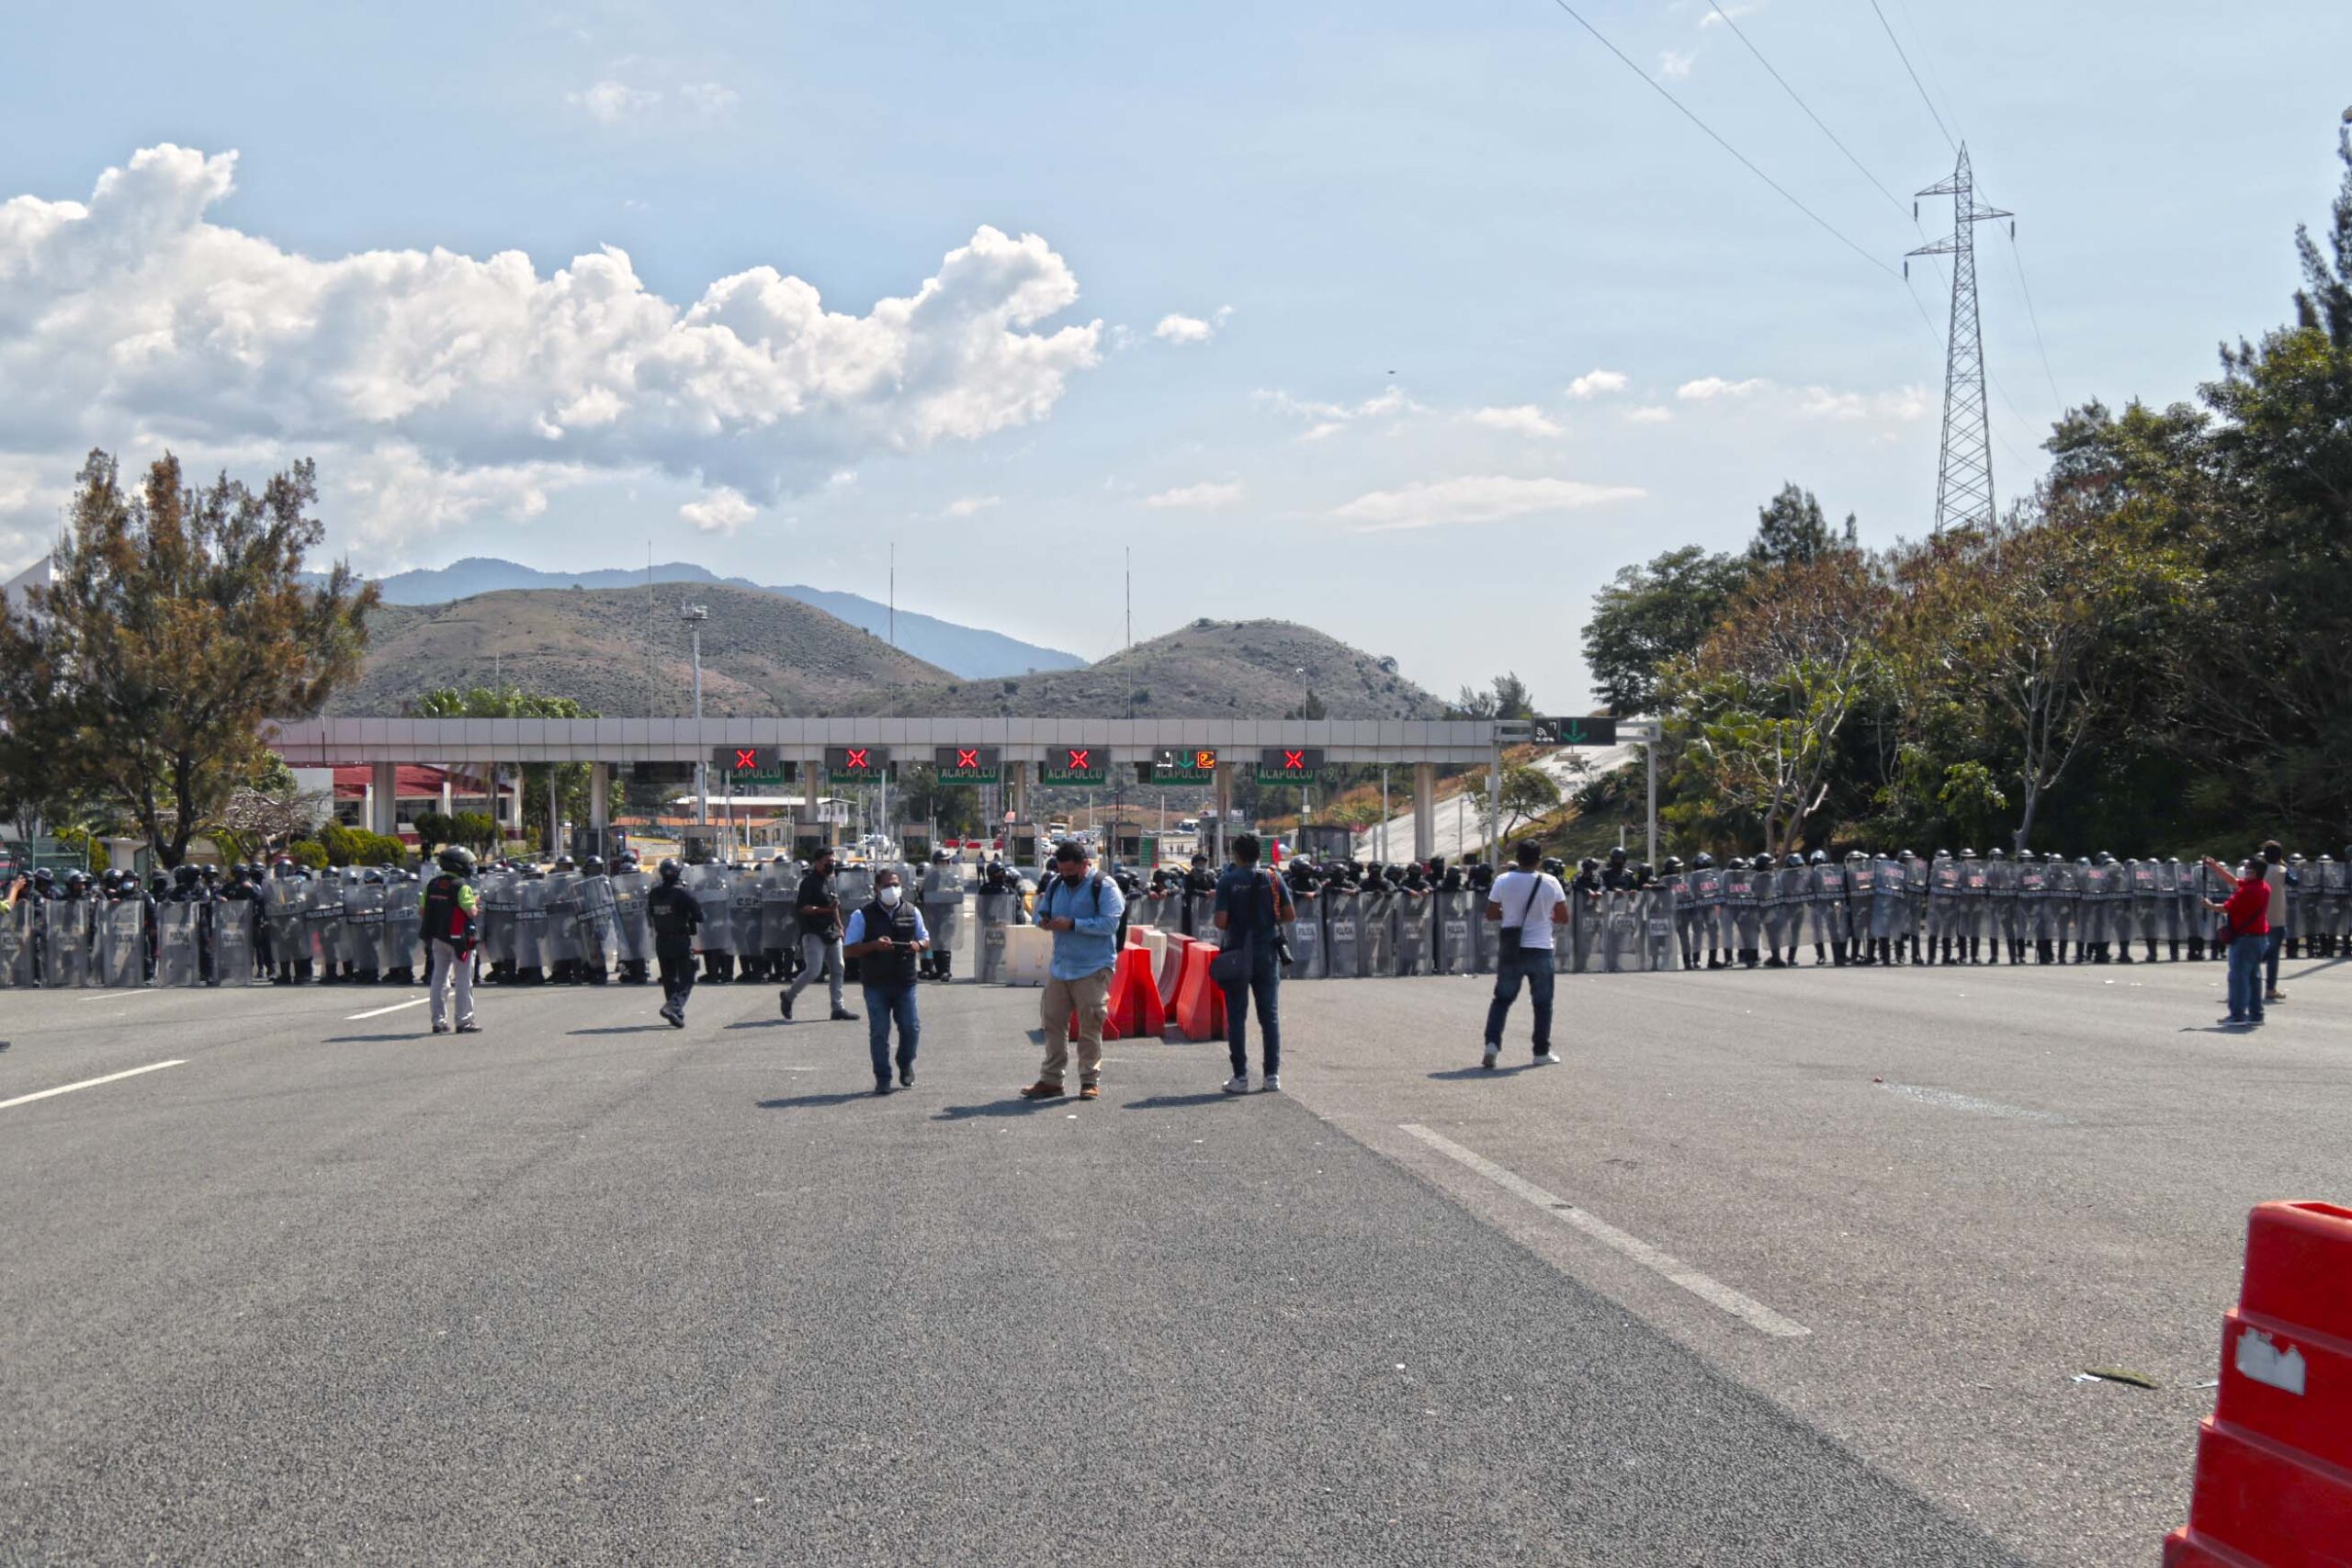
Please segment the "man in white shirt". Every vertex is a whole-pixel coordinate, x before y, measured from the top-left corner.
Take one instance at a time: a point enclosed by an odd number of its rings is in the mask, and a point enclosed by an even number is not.
[[[1517,845],[1514,869],[1497,878],[1489,892],[1484,919],[1500,925],[1495,987],[1486,1025],[1483,1066],[1492,1071],[1498,1065],[1504,1025],[1523,983],[1529,991],[1533,1013],[1534,1064],[1541,1066],[1557,1062],[1550,1043],[1555,983],[1554,931],[1569,919],[1566,895],[1556,879],[1540,870],[1541,846],[1532,839]]]

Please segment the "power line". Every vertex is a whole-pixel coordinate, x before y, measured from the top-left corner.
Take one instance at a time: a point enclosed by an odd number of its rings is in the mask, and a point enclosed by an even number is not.
[[[1932,51],[1928,48],[1928,36],[1910,14],[1905,0],[1894,0],[1896,12],[1904,17],[1906,29],[1913,34],[1928,85],[1936,97],[1941,99],[1944,111],[1959,139],[1964,142],[1967,139],[1964,126],[1961,120],[1952,96],[1943,85],[1936,70]]]
[[[1877,0],[1870,0],[1873,11],[1894,49],[1939,130],[1952,148],[1957,152],[1958,142],[1945,124],[1932,99]]]
[[[1566,0],[1553,0],[1555,5],[1588,31],[1615,57],[1707,136],[1814,222],[1872,266],[1892,276],[1900,276],[1895,269],[1837,229],[1746,156],[1613,44]]]
[[[1900,212],[1908,210],[1905,203],[1883,184],[1820,118],[1753,43],[1721,5],[1710,0],[1713,11],[1803,111],[1867,180]]]
[[[2064,406],[2064,399],[2059,393],[2034,305],[2022,265],[2021,255],[2012,226],[2009,235],[2013,261],[2026,303],[2041,355],[2055,402],[2063,412]]]

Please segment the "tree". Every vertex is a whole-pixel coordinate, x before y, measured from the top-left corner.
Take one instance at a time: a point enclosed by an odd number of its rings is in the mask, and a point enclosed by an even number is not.
[[[1558,810],[1562,797],[1558,784],[1542,770],[1532,765],[1521,764],[1505,769],[1500,784],[1499,801],[1505,818],[1502,833],[1506,837],[1522,824]]]
[[[1507,672],[1495,678],[1491,687],[1484,691],[1467,686],[1462,687],[1453,709],[1457,716],[1473,719],[1524,719],[1536,716],[1529,687],[1513,672]]]
[[[303,581],[305,555],[323,538],[322,525],[308,513],[316,498],[315,467],[306,458],[254,491],[224,475],[201,488],[186,485],[176,457],[155,460],[136,494],[124,485],[114,457],[94,450],[80,471],[65,529],[52,555],[54,581],[30,592],[22,614],[0,608],[0,773],[27,777],[34,767],[120,803],[161,864],[175,867],[266,753],[265,721],[312,714],[361,664],[366,616],[378,593],[338,563],[316,584]]]
[[[497,687],[440,688],[426,692],[404,705],[415,716],[440,718],[579,718],[597,716],[574,698],[523,691],[510,684]],[[548,817],[548,787],[552,776],[562,819],[577,823],[586,820],[590,805],[590,765],[585,763],[536,763],[521,765],[522,811],[526,832],[534,831],[543,842],[553,843],[553,827]],[[493,795],[500,781],[492,780]]]
[[[1584,653],[1597,695],[1611,714],[1654,713],[1658,709],[1658,672],[1674,660],[1694,654],[1721,619],[1752,570],[1745,559],[1690,546],[1662,554],[1645,565],[1625,567],[1599,592],[1583,634]]]
[[[1791,482],[1785,484],[1770,503],[1758,509],[1758,531],[1747,550],[1749,562],[1763,568],[1810,562],[1833,550],[1857,548],[1857,521],[1850,512],[1845,522],[1842,537],[1831,534],[1821,508],[1814,494]]]

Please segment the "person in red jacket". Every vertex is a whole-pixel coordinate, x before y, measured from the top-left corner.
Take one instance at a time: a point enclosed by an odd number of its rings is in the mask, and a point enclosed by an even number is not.
[[[2206,900],[2209,908],[2220,911],[2227,921],[2228,1013],[2224,1024],[2260,1024],[2265,1019],[2261,966],[2268,942],[2271,891],[2265,879],[2265,865],[2257,859],[2249,861],[2236,876],[2214,858],[2207,857],[2204,863],[2231,892],[2225,901]]]

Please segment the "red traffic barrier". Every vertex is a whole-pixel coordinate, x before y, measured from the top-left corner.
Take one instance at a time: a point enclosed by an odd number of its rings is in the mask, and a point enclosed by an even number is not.
[[[1224,991],[1210,979],[1209,967],[1218,950],[1204,942],[1192,941],[1185,947],[1173,1012],[1178,1029],[1187,1040],[1197,1042],[1223,1038],[1226,1025]]]
[[[1166,1016],[1150,953],[1140,944],[1120,952],[1111,987],[1109,1029],[1122,1038],[1158,1038],[1166,1028]]]
[[[1167,936],[1167,944],[1158,977],[1158,987],[1163,1008],[1172,1010],[1176,1001],[1178,986],[1182,971],[1184,951],[1193,944],[1193,939],[1171,931]]]
[[[2165,1540],[2165,1568],[2346,1568],[2352,1563],[2352,1210],[2319,1202],[2267,1202],[2250,1216],[2241,1301],[2224,1318],[2216,1412],[2200,1423],[2188,1524]]]

